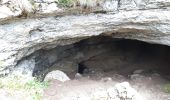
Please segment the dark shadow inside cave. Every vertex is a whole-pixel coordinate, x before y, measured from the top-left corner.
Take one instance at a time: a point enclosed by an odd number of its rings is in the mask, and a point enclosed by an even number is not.
[[[77,72],[81,74],[85,74],[84,73],[87,68],[83,63],[79,63],[78,66],[78,71]]]
[[[156,44],[151,44],[144,42],[135,40],[123,39],[117,39],[105,36],[99,36],[95,37],[92,37],[81,41],[74,44],[62,46],[58,46],[52,49],[48,50],[40,50],[33,54],[35,57],[35,65],[33,73],[33,76],[39,76],[43,77],[49,72],[53,70],[60,70],[64,72],[68,75],[73,78],[76,73],[84,74],[97,72],[112,73],[117,73],[122,75],[127,76],[131,74],[136,70],[140,69],[144,70],[145,74],[150,73],[158,73],[164,75],[169,75],[170,65],[170,47],[168,46]]]

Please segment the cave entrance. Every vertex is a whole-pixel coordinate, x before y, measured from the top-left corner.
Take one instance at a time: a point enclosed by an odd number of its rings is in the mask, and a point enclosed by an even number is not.
[[[39,76],[44,75],[44,76],[49,72],[53,70],[61,70],[63,71],[71,77],[74,78],[75,74],[79,73],[83,75],[94,76],[97,74],[97,76],[110,76],[114,74],[119,74],[128,77],[133,74],[136,73],[142,73],[146,74],[153,73],[161,74],[167,76],[169,75],[170,63],[170,47],[168,46],[155,44],[151,44],[144,42],[135,40],[123,39],[117,39],[105,36],[98,36],[96,37],[92,37],[81,41],[74,44],[62,46],[58,46],[55,48],[48,50],[43,50],[37,51],[35,59],[35,67],[33,73],[34,76]]]

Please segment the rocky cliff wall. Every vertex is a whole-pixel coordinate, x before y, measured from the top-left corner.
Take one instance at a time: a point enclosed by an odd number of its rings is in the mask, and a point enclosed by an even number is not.
[[[103,35],[111,36],[114,38],[120,38],[133,39],[147,42],[151,43],[155,43],[170,46],[170,1],[166,0],[103,0],[100,5],[96,5],[88,6],[90,4],[86,3],[81,7],[81,5],[74,7],[69,7],[65,8],[54,2],[50,0],[37,0],[32,3],[25,0],[25,2],[18,0],[11,1],[9,0],[1,0],[0,9],[0,44],[1,42],[0,51],[0,69],[3,74],[9,73],[15,69],[16,64],[20,61],[25,57],[33,53],[38,50],[43,49],[50,49],[55,47],[59,45],[63,45],[72,44],[86,38],[94,36]],[[32,5],[26,8],[25,4]],[[41,6],[35,6],[38,2]],[[84,8],[84,5],[88,7]]]

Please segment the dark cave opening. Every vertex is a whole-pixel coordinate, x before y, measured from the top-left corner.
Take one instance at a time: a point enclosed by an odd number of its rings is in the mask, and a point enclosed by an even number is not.
[[[81,74],[84,74],[84,72],[87,68],[83,63],[79,63],[78,66],[78,71],[77,72]]]
[[[122,75],[127,76],[132,73],[136,70],[140,69],[144,70],[145,74],[150,73],[158,73],[164,75],[170,75],[169,71],[170,69],[170,53],[169,55],[170,47],[168,46],[156,44],[152,44],[136,40],[122,39],[117,39],[109,37],[103,36],[98,36],[96,37],[92,37],[81,41],[74,44],[62,46],[58,46],[55,48],[48,50],[40,50],[35,53],[34,52],[35,60],[35,66],[33,72],[33,76],[41,76],[45,77],[45,75],[49,72],[53,70],[60,70],[64,72],[69,75],[69,76],[74,78],[75,73],[80,73],[80,74],[96,72],[101,71],[105,73],[117,73]]]

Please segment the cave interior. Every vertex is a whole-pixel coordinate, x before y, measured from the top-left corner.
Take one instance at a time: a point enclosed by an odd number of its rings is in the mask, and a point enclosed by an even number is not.
[[[144,74],[146,75],[150,73],[156,73],[160,74],[164,76],[168,76],[170,73],[169,74],[170,66],[170,47],[168,46],[157,44],[153,44],[140,41],[120,38],[114,38],[107,36],[94,36],[96,37],[92,37],[85,39],[73,44],[61,46],[58,46],[52,49],[42,49],[37,51],[33,54],[30,56],[34,56],[35,62],[35,64],[32,75],[34,76],[38,76],[45,77],[46,74],[51,71],[56,70],[60,70],[66,73],[69,77],[74,78],[75,74],[79,73],[83,75],[97,73],[103,72],[107,76],[114,74],[120,74],[126,77],[131,74],[136,70],[140,70],[139,69],[143,70]]]

